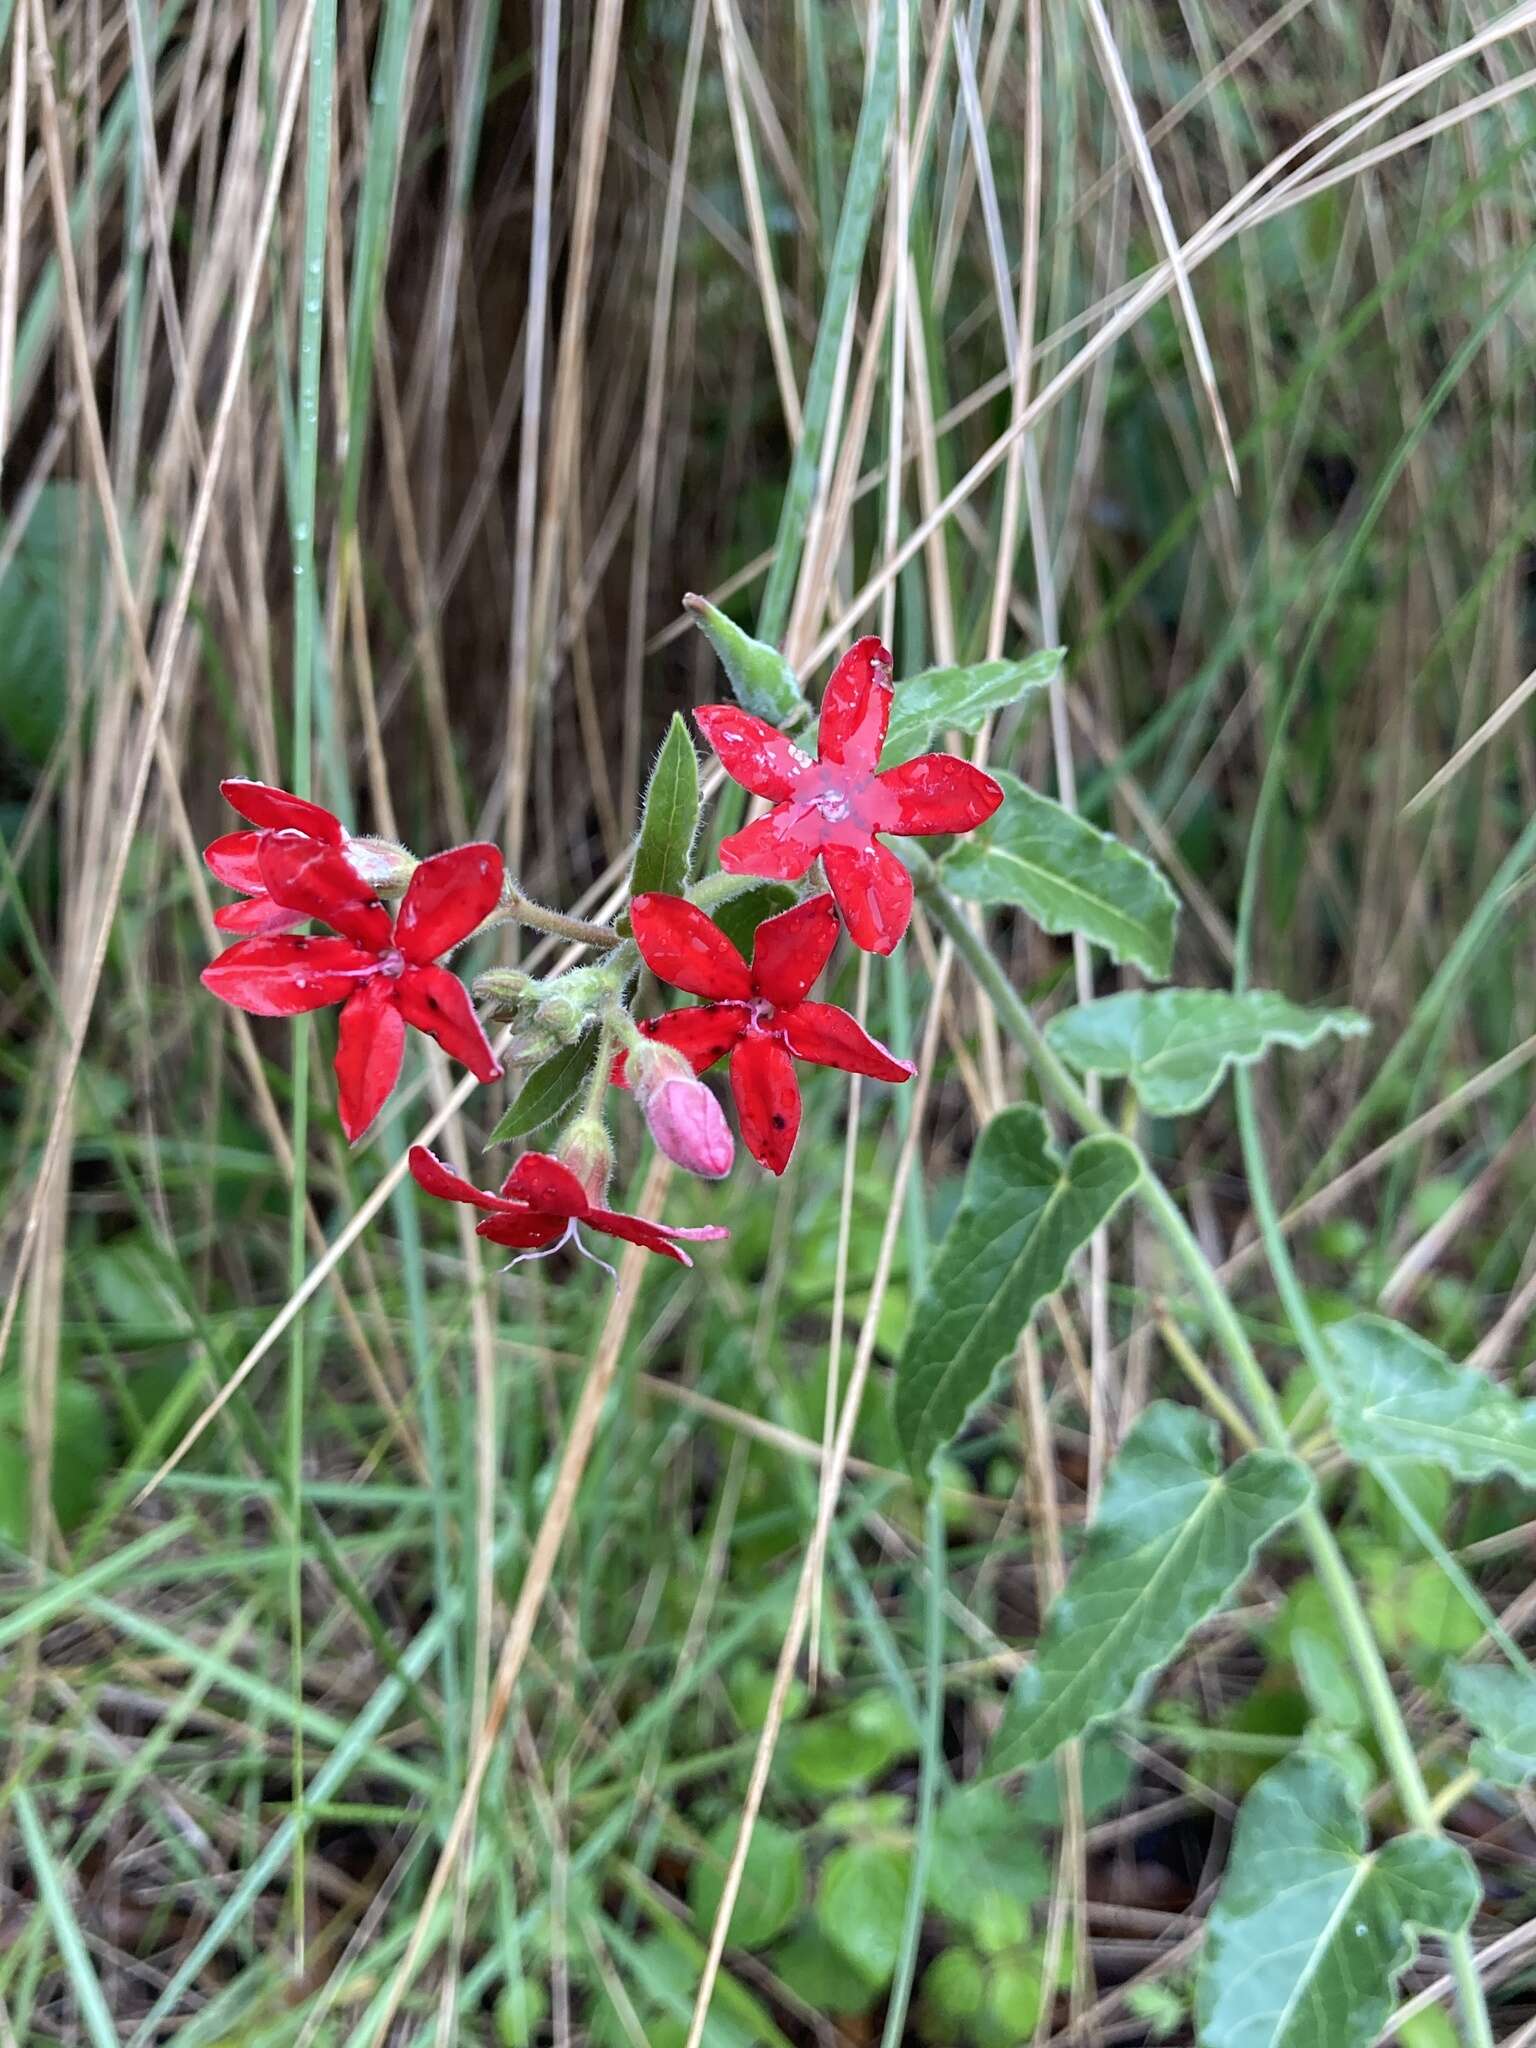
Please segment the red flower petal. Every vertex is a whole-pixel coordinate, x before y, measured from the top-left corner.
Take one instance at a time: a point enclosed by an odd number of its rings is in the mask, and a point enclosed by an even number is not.
[[[503,1183],[502,1194],[528,1203],[530,1207],[559,1218],[584,1217],[591,1206],[587,1195],[576,1175],[558,1159],[549,1154],[525,1153],[515,1164]]]
[[[872,838],[863,846],[838,845],[825,847],[822,860],[828,881],[851,938],[861,949],[879,954],[890,954],[903,937],[910,919],[914,888],[909,873],[897,857]]]
[[[303,1014],[349,998],[363,979],[377,971],[376,957],[346,939],[327,935],[315,937],[255,937],[234,944],[203,970],[201,981],[220,999],[251,1014],[277,1017]]]
[[[692,1267],[693,1259],[674,1241],[680,1237],[695,1239],[720,1239],[728,1236],[728,1230],[718,1227],[684,1231],[646,1219],[594,1207],[583,1220],[589,1226],[621,1240],[635,1243],[650,1251],[669,1257],[686,1267]]]
[[[220,882],[247,894],[263,892],[264,886],[259,867],[258,856],[263,834],[252,829],[225,834],[204,848],[204,863]]]
[[[394,985],[399,1009],[406,1022],[435,1039],[445,1052],[471,1070],[481,1082],[491,1082],[504,1072],[492,1049],[465,988],[448,970],[431,965],[407,967]]]
[[[392,945],[392,929],[389,914],[375,897],[372,888],[357,875],[340,850],[288,832],[263,833],[258,858],[262,882],[275,902],[297,915],[320,919],[376,955]]]
[[[233,808],[255,826],[275,830],[291,830],[338,848],[346,837],[341,823],[333,813],[318,804],[261,782],[242,778],[228,778],[219,783],[221,792]]]
[[[737,1108],[743,1141],[756,1160],[774,1174],[782,1174],[790,1158],[801,1120],[801,1098],[790,1055],[778,1041],[758,1031],[747,1033],[732,1055],[729,1082]]]
[[[869,1076],[886,1082],[906,1082],[916,1071],[912,1063],[899,1059],[866,1032],[854,1017],[838,1006],[805,1000],[792,1008],[780,1012],[776,1022],[791,1053],[797,1058],[828,1067]]]
[[[541,1211],[521,1209],[509,1205],[502,1212],[486,1218],[476,1225],[476,1235],[508,1249],[541,1249],[557,1241],[568,1227],[568,1219],[563,1216],[553,1216]]]
[[[764,921],[756,930],[752,968],[756,993],[776,1006],[787,1007],[798,1003],[823,970],[834,949],[840,926],[833,898],[825,892]]]
[[[415,1145],[409,1151],[408,1164],[412,1177],[425,1192],[439,1199],[469,1204],[488,1211],[501,1212],[507,1205],[504,1198],[475,1187],[425,1146]]]
[[[889,721],[893,691],[891,683],[892,657],[877,637],[868,636],[858,641],[836,666],[823,695],[818,735],[818,759],[868,773],[877,768]]]
[[[820,849],[820,814],[799,803],[784,803],[721,841],[719,852],[720,866],[728,872],[743,873],[790,881],[799,880],[808,870]]]
[[[781,732],[761,719],[735,706],[722,704],[697,708],[694,716],[707,741],[730,776],[753,794],[776,802],[792,796],[801,775],[811,766],[810,759]]]
[[[224,905],[215,910],[213,922],[219,930],[247,936],[269,934],[293,930],[304,921],[302,916],[279,906],[263,892],[236,903]]]
[[[396,1083],[403,1059],[405,1028],[390,982],[378,974],[358,988],[342,1007],[334,1066],[337,1077],[339,1118],[349,1142],[356,1143],[373,1123]]]
[[[1003,802],[1003,790],[994,778],[972,763],[948,754],[927,754],[882,773],[878,780],[883,792],[894,800],[891,819],[880,828],[904,836],[970,831],[991,816]]]
[[[659,979],[686,992],[708,998],[743,1001],[752,997],[752,978],[746,963],[731,940],[700,908],[679,897],[652,891],[635,898],[630,905],[633,934],[643,959]]]
[[[502,889],[503,863],[500,851],[489,843],[470,843],[428,858],[417,866],[401,904],[395,927],[395,942],[412,964],[427,966],[465,940],[496,908]]]
[[[738,1004],[706,1004],[677,1010],[639,1024],[642,1034],[673,1047],[688,1059],[695,1073],[700,1075],[733,1048],[747,1027],[747,1006]],[[626,1067],[627,1055],[622,1054],[615,1063],[612,1078],[615,1085],[627,1087]]]

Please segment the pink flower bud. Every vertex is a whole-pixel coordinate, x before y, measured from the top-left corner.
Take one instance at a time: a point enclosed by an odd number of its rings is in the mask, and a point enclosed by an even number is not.
[[[694,1073],[686,1058],[661,1042],[648,1040],[628,1053],[627,1070],[628,1083],[659,1150],[677,1165],[703,1178],[718,1179],[730,1173],[735,1145],[716,1096]]]
[[[382,898],[402,896],[420,863],[399,843],[379,838],[349,835],[345,837],[343,851],[352,870]]]

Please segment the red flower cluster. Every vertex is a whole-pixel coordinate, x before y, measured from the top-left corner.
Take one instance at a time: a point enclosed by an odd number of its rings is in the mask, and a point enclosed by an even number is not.
[[[802,1118],[796,1059],[900,1084],[914,1073],[842,1009],[807,995],[831,957],[842,924],[862,950],[889,955],[907,931],[913,902],[912,878],[881,837],[963,832],[985,821],[1003,801],[999,784],[969,761],[938,753],[880,770],[892,707],[891,656],[875,637],[860,640],[837,665],[824,693],[815,760],[768,723],[730,704],[700,708],[697,723],[730,776],[773,808],[721,843],[726,871],[798,882],[820,858],[829,888],[759,925],[750,963],[712,918],[684,898],[652,891],[629,906],[637,950],[659,979],[704,1001],[641,1023],[611,1072],[622,1087],[633,1057],[635,1089],[658,1145],[692,1170],[714,1176],[730,1169],[731,1140],[714,1098],[693,1078],[726,1057],[743,1140],[757,1161],[777,1175],[787,1168]],[[220,786],[249,827],[214,840],[204,854],[211,872],[245,898],[216,912],[219,928],[243,935],[203,972],[203,983],[230,1005],[261,1016],[289,1016],[341,1004],[336,1070],[342,1127],[354,1143],[371,1126],[399,1077],[407,1024],[427,1033],[485,1083],[503,1072],[463,986],[440,962],[489,920],[503,897],[503,860],[494,845],[468,844],[419,862],[388,842],[353,837],[323,805],[238,777]],[[420,1145],[410,1151],[410,1172],[424,1192],[486,1211],[477,1234],[529,1257],[581,1242],[582,1225],[690,1265],[680,1241],[725,1238],[722,1227],[683,1229],[612,1211],[602,1205],[612,1155],[600,1114],[590,1105],[553,1154],[525,1153],[495,1193],[477,1189]],[[330,928],[318,936],[293,935],[310,918]],[[395,914],[379,899],[404,894]]]
[[[730,775],[744,788],[774,804],[767,814],[721,842],[720,859],[725,870],[792,881],[802,878],[818,856],[851,938],[863,950],[889,955],[903,937],[910,919],[914,889],[908,871],[877,835],[918,836],[969,831],[992,815],[1003,801],[1003,790],[986,772],[956,756],[929,753],[880,773],[878,765],[888,729],[893,696],[890,653],[877,638],[862,638],[838,663],[823,695],[815,762],[772,726],[733,705],[706,706],[694,714],[705,737]]]
[[[676,896],[652,893],[635,898],[631,906],[632,930],[641,955],[659,979],[708,1001],[640,1024],[641,1032],[680,1051],[700,1074],[729,1053],[731,1088],[747,1149],[775,1175],[785,1171],[800,1127],[801,1102],[793,1058],[893,1082],[908,1081],[916,1069],[889,1053],[842,1008],[805,998],[833,952],[840,925],[831,895],[821,894],[764,921],[757,929],[750,967],[726,933],[696,906]],[[625,1062],[621,1060],[614,1077],[622,1082]]]
[[[730,1235],[722,1226],[680,1228],[609,1210],[600,1205],[601,1184],[589,1189],[569,1166],[550,1154],[526,1153],[515,1163],[497,1194],[477,1189],[420,1144],[409,1151],[409,1168],[418,1185],[437,1198],[472,1205],[490,1213],[476,1227],[477,1234],[498,1245],[518,1249],[525,1255],[550,1252],[569,1242],[585,1252],[577,1227],[583,1224],[614,1237],[635,1243],[690,1267],[693,1262],[678,1241],[716,1241]]]

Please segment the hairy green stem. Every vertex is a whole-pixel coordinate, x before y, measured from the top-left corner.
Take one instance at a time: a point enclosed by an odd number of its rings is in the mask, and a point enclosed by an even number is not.
[[[1394,1787],[1410,1825],[1432,1834],[1440,1826],[1381,1653],[1352,1577],[1325,1516],[1314,1501],[1299,1514],[1296,1524],[1360,1680]],[[1000,1021],[1027,1054],[1042,1092],[1082,1130],[1098,1135],[1113,1132],[1051,1048],[1029,1010],[986,945],[939,882],[931,863],[921,854],[911,865],[929,908],[993,1006]],[[1288,1435],[1278,1402],[1231,1300],[1172,1198],[1144,1158],[1137,1194],[1186,1274],[1265,1442],[1280,1450],[1290,1449]],[[1450,1938],[1447,1945],[1471,2048],[1493,2048],[1484,1992],[1469,1939],[1464,1933]]]

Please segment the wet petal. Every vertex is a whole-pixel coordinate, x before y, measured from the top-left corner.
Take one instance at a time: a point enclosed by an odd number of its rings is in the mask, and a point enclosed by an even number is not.
[[[433,1037],[446,1053],[467,1067],[484,1083],[500,1078],[503,1070],[491,1047],[466,989],[448,970],[433,966],[408,966],[395,985],[400,1011],[407,1023]]]
[[[821,761],[845,765],[851,770],[871,773],[877,766],[889,722],[892,698],[892,656],[876,636],[868,636],[858,641],[836,666],[823,695],[817,750]]]
[[[230,833],[217,838],[204,849],[205,864],[219,881],[246,894],[264,892],[265,885],[261,877],[258,855],[263,835],[260,831],[250,830]]]
[[[350,1142],[356,1143],[374,1122],[395,1084],[402,1064],[405,1031],[392,986],[384,976],[375,976],[355,991],[342,1008],[334,1067],[338,1082],[338,1110],[343,1129]]]
[[[798,880],[808,871],[821,846],[819,813],[799,803],[784,803],[720,842],[719,865],[728,872],[749,874],[789,881]]]
[[[778,1041],[759,1031],[748,1032],[731,1057],[730,1080],[744,1142],[754,1158],[771,1172],[781,1175],[788,1163],[801,1121],[801,1098],[790,1055]]]
[[[309,937],[260,937],[245,939],[228,948],[202,972],[202,983],[222,1000],[249,1013],[264,1016],[297,1016],[345,1000],[355,992],[361,980],[377,972],[376,957],[344,938],[328,936]]]
[[[411,1175],[423,1191],[439,1199],[469,1204],[485,1210],[500,1212],[506,1205],[502,1197],[477,1188],[424,1146],[416,1145],[409,1150],[408,1164]]]
[[[238,902],[221,906],[214,913],[214,924],[219,930],[247,936],[269,934],[293,930],[305,920],[299,915],[275,903],[263,892]]]
[[[592,1209],[583,1221],[591,1227],[622,1240],[638,1244],[646,1249],[671,1258],[686,1267],[692,1267],[692,1260],[676,1240],[711,1241],[728,1238],[728,1230],[718,1226],[684,1229],[657,1223],[647,1219],[601,1209]]]
[[[488,843],[469,843],[426,859],[417,866],[401,904],[395,927],[395,941],[410,962],[422,966],[432,963],[467,938],[496,909],[502,890],[503,864],[500,850]]]
[[[1003,790],[993,777],[966,760],[946,754],[927,754],[883,773],[877,780],[886,802],[882,806],[882,829],[903,835],[968,832],[991,816],[1003,802]]]
[[[865,1031],[855,1018],[838,1006],[804,1000],[792,1008],[780,1012],[775,1021],[792,1055],[802,1060],[895,1083],[911,1080],[916,1067],[898,1058]]]
[[[290,832],[269,832],[262,834],[258,860],[262,882],[274,901],[297,915],[319,919],[376,954],[391,946],[392,920],[369,886],[356,874],[340,850]]]
[[[278,831],[293,831],[328,845],[341,846],[344,835],[340,820],[323,806],[270,785],[243,778],[228,778],[220,782],[221,794],[239,814],[255,826]]]
[[[763,720],[735,706],[723,704],[701,707],[693,713],[701,731],[728,774],[753,794],[775,802],[791,797],[801,775],[811,766],[809,758],[784,735]]]
[[[590,1207],[589,1200],[576,1174],[550,1154],[525,1153],[515,1164],[503,1184],[502,1195],[526,1202],[530,1207],[559,1218],[586,1217]]]
[[[552,1245],[562,1237],[568,1227],[568,1219],[562,1215],[553,1215],[537,1210],[516,1208],[509,1203],[495,1215],[487,1217],[475,1226],[476,1234],[489,1241],[510,1249],[538,1249]]]
[[[779,1007],[798,1003],[823,970],[834,949],[841,926],[832,895],[823,893],[766,920],[757,928],[752,966],[755,993]]]
[[[872,839],[861,846],[837,845],[824,848],[823,860],[826,876],[851,938],[863,950],[889,955],[904,935],[912,913],[913,887],[909,872],[891,851]]]
[[[731,940],[702,910],[680,897],[652,891],[634,899],[630,907],[633,933],[642,958],[658,978],[685,992],[709,998],[742,1001],[751,997],[752,981],[748,966]]]

